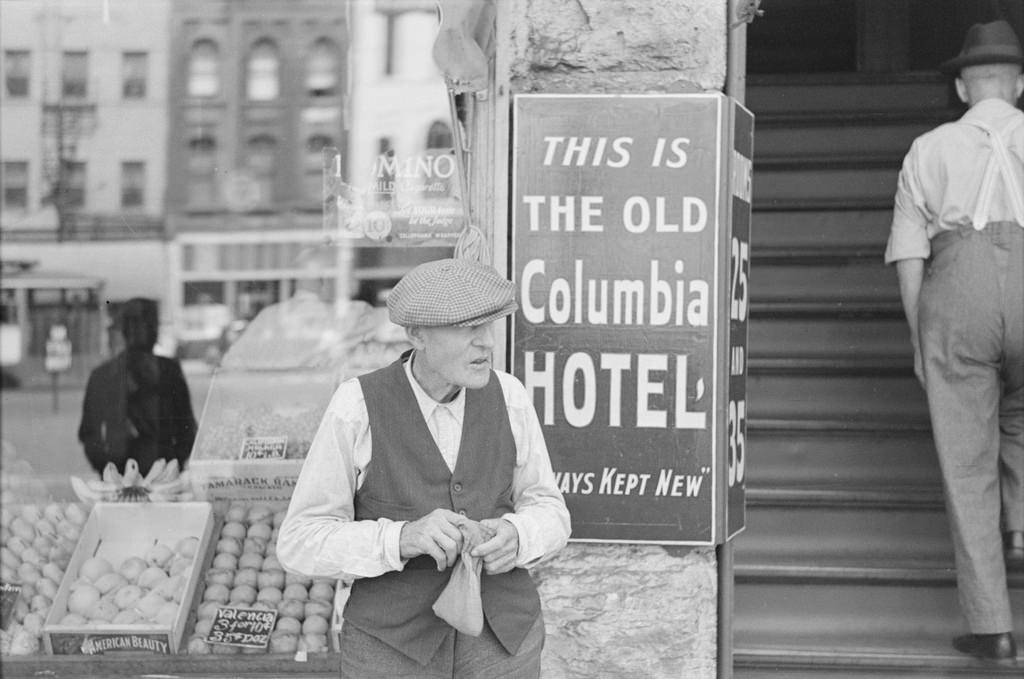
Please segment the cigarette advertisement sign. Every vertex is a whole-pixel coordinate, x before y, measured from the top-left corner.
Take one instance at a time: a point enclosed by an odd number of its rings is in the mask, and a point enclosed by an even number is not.
[[[413,247],[453,245],[464,227],[465,211],[460,193],[460,175],[454,149],[431,149],[423,153],[400,157],[392,152],[382,153],[373,162],[371,167],[348,183],[343,179],[342,156],[337,148],[329,147],[323,150],[323,229],[326,237],[335,241],[346,241],[356,245]]]
[[[745,429],[745,363],[752,116],[720,93],[689,95],[520,95],[515,99],[512,207],[512,273],[521,305],[512,322],[512,371],[526,386],[542,424],[557,479],[572,514],[574,540],[716,545],[743,528],[741,455]],[[747,126],[745,164],[734,150],[735,125]],[[745,191],[746,227],[733,233],[731,219],[740,213]]]

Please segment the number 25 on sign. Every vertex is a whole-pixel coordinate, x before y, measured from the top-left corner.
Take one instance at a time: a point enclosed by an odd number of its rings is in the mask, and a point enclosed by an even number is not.
[[[731,240],[731,292],[730,319],[743,322],[747,319],[749,302],[748,285],[749,263],[749,245],[747,241],[742,241],[734,236]]]

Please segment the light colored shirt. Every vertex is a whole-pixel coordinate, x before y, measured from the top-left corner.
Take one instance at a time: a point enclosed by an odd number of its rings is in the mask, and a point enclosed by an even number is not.
[[[361,486],[372,454],[372,439],[364,396],[358,378],[342,382],[330,402],[302,467],[277,544],[277,557],[286,569],[314,577],[352,578],[375,576],[404,569],[405,561],[400,558],[399,539],[404,522],[387,519],[354,520],[354,494]],[[557,486],[539,421],[524,386],[510,374],[495,371],[501,386],[517,451],[513,477],[513,511],[502,516],[516,528],[520,545],[515,565],[528,568],[564,547],[570,535],[570,519],[563,498]],[[450,470],[455,468],[461,436],[465,404],[465,388],[450,402],[441,404],[430,397],[411,374],[411,361],[406,361],[405,370],[422,415]]]
[[[958,122],[944,124],[916,139],[904,160],[898,181],[892,225],[885,256],[886,263],[915,258],[927,259],[930,255],[930,239],[942,231],[973,226],[972,218],[980,193],[985,172],[993,153],[992,144],[986,132],[965,122],[978,120],[997,131],[1004,131],[1016,120],[1024,119],[1024,112],[999,99],[985,99],[972,106]],[[1002,136],[1017,174],[1012,181],[1024,187],[1024,124],[1017,124],[1010,134]],[[995,188],[988,211],[989,221],[1014,221],[1014,211],[1009,186],[1001,182]]]

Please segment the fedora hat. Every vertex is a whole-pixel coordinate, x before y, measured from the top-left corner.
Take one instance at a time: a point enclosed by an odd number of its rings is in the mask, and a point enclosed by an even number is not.
[[[1003,63],[1012,64],[1024,64],[1024,51],[1018,38],[1010,24],[1004,20],[998,20],[989,23],[972,25],[967,31],[962,49],[959,55],[941,64],[939,69],[948,73],[955,73],[968,66]]]

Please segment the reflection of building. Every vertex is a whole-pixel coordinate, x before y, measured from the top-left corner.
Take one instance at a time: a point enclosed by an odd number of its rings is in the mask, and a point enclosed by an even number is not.
[[[18,309],[26,329],[21,338],[25,369],[40,370],[47,323],[97,312],[103,301],[114,305],[136,294],[166,299],[167,253],[163,218],[165,173],[167,47],[165,31],[170,0],[150,0],[144,3],[46,2],[3,2],[0,6],[3,86],[0,98],[0,154],[3,186],[0,225],[4,260],[35,264],[31,278],[41,285],[17,285],[6,289],[5,308]],[[102,324],[68,322],[77,365],[96,362]],[[103,297],[62,293],[59,288],[40,286],[79,277],[104,280]]]
[[[292,2],[221,0],[175,1],[172,11],[171,125],[168,175],[168,219],[177,237],[172,274],[173,304],[179,311],[179,329],[192,339],[214,339],[222,329],[209,319],[230,316],[250,318],[264,306],[290,296],[295,280],[307,275],[298,256],[321,239],[322,149],[331,147],[346,150],[343,115],[346,88],[347,4],[329,0],[303,0]]]
[[[437,20],[433,2],[395,3],[304,0],[289,3],[193,0],[174,3],[172,11],[171,125],[168,197],[169,222],[177,237],[172,287],[180,330],[192,339],[211,338],[219,331],[210,320],[224,311],[232,318],[250,318],[266,305],[290,297],[298,281],[313,272],[328,279],[342,278],[336,289],[375,301],[377,287],[398,277],[414,259],[439,256],[436,249],[413,252],[361,249],[352,257],[334,257],[334,249],[313,263],[305,254],[325,237],[322,222],[322,149],[339,148],[343,180],[361,190],[369,189],[378,157],[417,153],[451,144],[445,88],[430,56]]]

